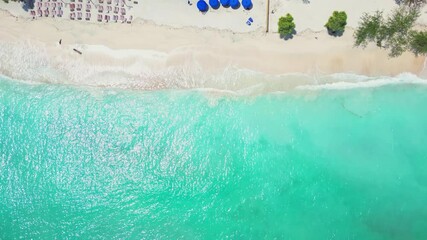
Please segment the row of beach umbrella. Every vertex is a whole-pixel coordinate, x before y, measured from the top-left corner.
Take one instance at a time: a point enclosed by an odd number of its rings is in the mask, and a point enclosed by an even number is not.
[[[205,0],[199,0],[197,3],[197,7],[199,11],[204,12],[208,11],[210,5],[213,9],[218,9],[221,5],[224,7],[230,7],[234,9],[237,9],[242,5],[244,9],[249,10],[251,9],[253,5],[251,0],[242,0],[242,3],[240,4],[239,0],[209,0],[209,5],[208,5]]]

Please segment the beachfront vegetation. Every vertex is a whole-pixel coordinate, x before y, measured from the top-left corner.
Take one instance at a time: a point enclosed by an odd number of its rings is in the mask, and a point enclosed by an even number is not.
[[[327,29],[329,34],[336,36],[341,36],[345,30],[345,27],[347,23],[347,14],[343,11],[334,11],[332,15],[329,19],[325,26]]]
[[[410,50],[416,55],[426,55],[427,53],[427,32],[413,31],[411,33],[410,46]]]
[[[361,21],[358,27],[355,32],[355,45],[358,46],[366,47],[369,42],[375,42],[379,48],[380,47],[384,38],[383,33],[384,27],[381,26],[384,24],[383,16],[383,12],[378,11],[371,15],[366,13],[362,16]]]
[[[355,40],[355,46],[366,47],[369,42],[373,42],[378,46],[389,50],[389,55],[393,57],[401,55],[404,51],[409,50],[412,36],[410,33],[413,26],[414,26],[415,22],[419,15],[419,10],[416,8],[401,7],[396,10],[386,19],[383,16],[383,12],[377,12],[371,15],[365,13],[361,19],[359,25],[354,34]]]
[[[287,16],[283,16],[279,18],[278,27],[278,31],[281,37],[286,38],[286,39],[292,37],[292,36],[295,32],[295,24],[293,21],[293,17],[289,13],[285,15]]]

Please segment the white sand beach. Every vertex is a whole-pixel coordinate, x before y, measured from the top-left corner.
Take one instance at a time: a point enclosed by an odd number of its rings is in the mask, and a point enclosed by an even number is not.
[[[36,76],[43,81],[58,82],[53,78],[67,78],[66,83],[102,85],[112,85],[105,76],[89,82],[97,72],[114,70],[117,74],[124,73],[135,82],[140,81],[142,76],[160,77],[179,71],[195,71],[207,74],[218,74],[230,69],[245,70],[272,75],[302,73],[316,76],[337,73],[351,73],[372,76],[393,76],[406,72],[425,77],[424,68],[425,58],[406,53],[397,58],[390,58],[384,50],[372,46],[362,49],[353,47],[353,30],[363,13],[381,10],[388,12],[398,5],[392,0],[364,1],[350,1],[328,0],[327,2],[314,0],[307,3],[295,0],[283,1],[271,0],[270,7],[270,32],[266,33],[266,1],[254,1],[254,6],[252,10],[224,8],[212,9],[205,14],[198,12],[194,2],[190,7],[185,0],[142,0],[129,11],[135,16],[131,24],[73,21],[65,16],[61,18],[38,18],[34,20],[16,3],[6,4],[0,1],[0,8],[4,9],[0,14],[0,73],[16,78],[27,80]],[[342,37],[333,37],[328,35],[323,26],[333,10],[346,10],[348,15],[347,29]],[[281,40],[276,32],[278,18],[288,12],[294,15],[297,33],[292,40]],[[424,9],[418,23],[420,28],[425,28],[426,15]],[[56,69],[55,73],[43,71],[35,72],[37,68]],[[252,17],[255,23],[250,26],[246,25],[247,17]],[[73,48],[83,51],[82,55],[75,53]],[[28,63],[26,70],[18,63]],[[62,44],[58,43],[61,38]]]

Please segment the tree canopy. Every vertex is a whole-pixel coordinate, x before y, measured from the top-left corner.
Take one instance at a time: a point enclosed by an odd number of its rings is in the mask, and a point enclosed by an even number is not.
[[[333,35],[343,35],[341,34],[345,31],[345,27],[347,23],[347,14],[343,11],[334,11],[332,15],[329,19],[325,26],[327,28],[329,33]]]
[[[401,7],[392,12],[392,14],[385,19],[382,12],[376,12],[371,15],[365,13],[362,17],[358,27],[354,33],[355,41],[355,46],[366,47],[369,42],[375,42],[378,47],[389,49],[389,55],[393,57],[399,56],[405,51],[410,49],[409,44],[411,41],[411,28],[414,26],[415,22],[419,15],[419,11],[417,8]]]
[[[295,24],[293,21],[293,17],[289,13],[285,15],[287,16],[283,16],[279,18],[278,25],[278,31],[281,37],[286,37],[292,35],[295,31]]]
[[[426,55],[427,53],[427,32],[416,31],[412,31],[411,34],[410,46],[410,50],[416,55]]]

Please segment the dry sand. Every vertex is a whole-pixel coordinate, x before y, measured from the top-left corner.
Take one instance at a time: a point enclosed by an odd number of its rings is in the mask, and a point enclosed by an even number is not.
[[[363,5],[358,1],[349,1],[345,5],[337,0],[330,1],[332,5],[315,3],[305,4],[299,1],[285,1],[279,5],[276,0],[272,0],[272,6],[278,15],[285,8],[294,14],[297,26],[303,27],[293,39],[286,41],[282,39],[275,33],[265,33],[261,19],[249,32],[235,31],[248,26],[230,23],[234,18],[237,22],[244,21],[249,12],[227,9],[202,15],[192,8],[192,14],[184,12],[191,8],[183,1],[163,0],[165,1],[142,1],[140,17],[131,24],[102,24],[53,19],[41,19],[33,20],[23,17],[17,18],[4,11],[0,13],[0,46],[15,49],[23,49],[30,45],[39,47],[49,66],[74,67],[78,64],[92,70],[103,67],[114,68],[120,67],[124,72],[136,75],[143,75],[145,71],[159,74],[163,71],[182,69],[195,65],[204,72],[214,74],[222,72],[230,67],[275,75],[293,73],[305,73],[315,75],[323,75],[335,73],[352,73],[373,76],[393,76],[406,72],[422,75],[425,59],[406,53],[398,58],[390,58],[384,50],[369,45],[366,49],[354,48],[352,27],[364,11],[373,11],[381,5],[384,10],[390,10],[395,6],[394,2],[382,0],[370,5],[367,1]],[[327,18],[333,8],[347,10],[349,17],[349,26],[342,37],[330,37],[322,27],[324,23],[319,19]],[[3,48],[0,52],[0,71],[18,78],[22,78],[12,64],[6,63],[23,61],[30,62],[39,58],[24,53],[14,54],[13,50],[5,51]],[[263,2],[258,5],[254,0],[254,10],[249,14],[261,17],[265,6]],[[157,15],[148,13],[163,6],[164,10],[176,6],[175,11],[162,11]],[[73,68],[67,70],[67,75],[84,74]],[[72,51],[73,47],[80,50],[84,53],[80,55]],[[228,19],[220,14],[236,15]],[[272,27],[277,23],[272,15]],[[190,23],[193,18],[199,25]],[[184,14],[176,10],[183,8]],[[203,22],[197,21],[203,18],[207,19]],[[62,45],[57,44],[62,38]],[[72,82],[79,77],[74,76]],[[15,6],[15,12],[20,12]]]

